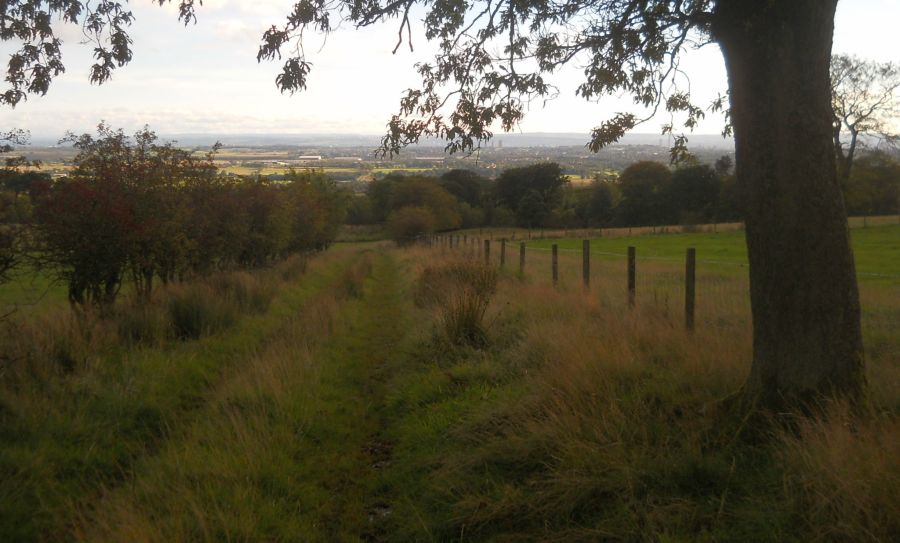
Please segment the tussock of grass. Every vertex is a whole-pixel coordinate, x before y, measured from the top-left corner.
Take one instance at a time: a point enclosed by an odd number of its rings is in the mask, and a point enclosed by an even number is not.
[[[432,307],[437,309],[444,338],[452,344],[476,347],[483,347],[487,342],[488,337],[484,320],[489,304],[496,290],[498,273],[494,268],[471,260],[460,259],[424,268],[417,282],[414,297],[415,303],[421,307]]]
[[[344,297],[360,298],[363,293],[363,286],[365,281],[372,272],[372,262],[374,257],[373,253],[367,252],[358,260],[345,270],[338,283],[338,295]]]
[[[79,541],[210,541],[266,539],[301,540],[312,531],[297,514],[296,506],[307,501],[304,483],[298,480],[297,449],[315,418],[320,371],[314,357],[318,343],[327,338],[337,316],[337,304],[333,296],[323,295],[303,308],[275,340],[224,379],[190,425],[174,435],[161,452],[136,465],[134,482],[105,494],[101,501],[82,508]]]
[[[175,290],[170,292],[168,298],[168,312],[174,336],[180,339],[194,339],[226,329],[234,323],[238,316],[239,306],[218,295],[214,288],[204,285]]]
[[[900,426],[895,417],[880,414],[861,420],[839,405],[820,418],[802,420],[795,431],[779,433],[778,438],[782,446],[780,457],[786,468],[787,491],[798,510],[803,511],[804,529],[813,540],[828,541],[890,541],[900,533],[900,470],[897,465],[900,454]]]
[[[292,255],[279,264],[277,268],[281,275],[282,280],[287,281],[295,281],[302,277],[305,274],[309,264],[309,258],[305,255]]]

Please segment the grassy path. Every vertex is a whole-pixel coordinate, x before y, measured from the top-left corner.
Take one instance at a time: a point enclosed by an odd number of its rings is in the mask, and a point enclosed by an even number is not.
[[[75,535],[83,541],[190,541],[262,540],[285,541],[382,541],[388,532],[392,514],[391,495],[384,473],[390,468],[392,444],[386,437],[388,422],[384,410],[384,386],[391,376],[392,360],[403,349],[405,309],[400,278],[392,256],[365,254],[361,258],[372,275],[340,297],[325,291],[308,302],[282,328],[278,339],[260,349],[250,360],[212,388],[194,420],[172,436],[156,455],[144,459],[135,467],[133,480],[112,490],[81,512],[83,520]]]
[[[129,350],[111,354],[102,366],[39,391],[3,389],[0,402],[0,474],[0,540],[27,541],[46,539],[71,539],[72,525],[84,506],[128,480],[139,465],[158,455],[165,444],[204,413],[203,409],[222,387],[240,373],[239,367],[284,334],[290,317],[324,292],[332,291],[356,256],[348,252],[316,266],[296,283],[287,285],[266,313],[244,316],[232,329],[195,341],[179,342],[163,348]]]
[[[26,405],[0,397],[0,541],[192,542],[244,541],[361,542],[418,541],[749,541],[855,540],[852,535],[872,531],[874,540],[890,541],[897,522],[880,512],[896,511],[896,393],[882,394],[885,415],[861,422],[857,436],[848,434],[844,425],[805,425],[803,437],[775,435],[770,442],[742,434],[744,420],[714,407],[745,378],[749,336],[735,336],[743,328],[701,328],[688,336],[664,314],[649,311],[622,314],[587,297],[502,275],[488,321],[490,342],[479,349],[448,342],[440,326],[441,310],[414,306],[412,292],[424,284],[423,262],[441,261],[423,249],[374,251],[358,244],[334,249],[296,283],[285,283],[267,313],[246,315],[229,331],[165,348],[128,352],[96,374],[86,372],[61,390]],[[896,383],[893,358],[881,354],[881,367],[872,382]],[[884,341],[888,353],[897,341]]]

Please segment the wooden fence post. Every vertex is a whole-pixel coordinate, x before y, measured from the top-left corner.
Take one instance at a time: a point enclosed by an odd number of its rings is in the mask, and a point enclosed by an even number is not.
[[[506,247],[506,239],[504,238],[505,239],[501,239],[500,252],[500,266],[502,269],[505,265]]]
[[[558,245],[553,243],[552,248],[552,278],[553,286],[556,287],[558,283]]]
[[[628,269],[627,276],[628,274],[628,303],[631,308],[635,305],[635,280],[636,276],[635,269],[636,251],[634,246],[628,246],[628,261],[627,265]]]
[[[688,331],[693,331],[694,327],[695,307],[695,288],[696,252],[695,248],[688,248],[686,256],[685,285],[685,323]]]
[[[490,240],[486,239],[484,241],[484,261],[485,265],[490,265]]]
[[[582,243],[583,263],[583,267],[582,271],[584,288],[589,290],[590,286],[590,242],[588,239],[584,239]]]
[[[519,274],[524,277],[525,263],[525,249],[526,245],[523,240],[519,245]]]

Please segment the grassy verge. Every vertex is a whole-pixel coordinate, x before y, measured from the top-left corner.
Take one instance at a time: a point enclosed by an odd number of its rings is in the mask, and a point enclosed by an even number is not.
[[[897,463],[900,407],[896,387],[873,388],[871,414],[863,418],[851,417],[838,405],[830,406],[824,422],[799,420],[792,431],[748,427],[742,417],[725,409],[723,400],[739,388],[749,367],[751,339],[746,321],[723,322],[689,334],[660,306],[645,306],[626,313],[577,290],[560,290],[506,276],[488,313],[489,343],[483,350],[449,345],[437,335],[424,337],[388,386],[395,468],[391,473],[398,519],[390,540],[549,541],[845,541],[858,540],[889,541],[900,528],[895,513],[900,507],[895,489],[900,479]],[[896,359],[875,357],[868,365],[872,383],[897,383]],[[440,323],[438,312],[424,311],[413,320]],[[411,255],[412,261],[436,261],[433,252]]]
[[[169,439],[160,453],[138,463],[132,481],[108,493],[86,513],[80,539],[94,541],[181,541],[185,540],[354,541],[381,533],[383,520],[390,515],[390,506],[379,485],[379,470],[389,463],[389,447],[381,435],[385,421],[380,418],[381,385],[388,371],[387,362],[403,343],[403,302],[390,258],[375,258],[371,280],[361,273],[343,298],[325,292],[300,309],[286,324],[281,335],[216,387],[194,421]]]
[[[336,288],[351,258],[346,252],[315,261],[305,277],[277,283],[277,296],[265,313],[234,315],[235,322],[228,328],[198,340],[169,342],[151,347],[130,346],[104,336],[118,333],[106,323],[99,323],[88,331],[60,329],[80,325],[77,320],[46,321],[46,335],[32,338],[38,350],[53,346],[53,333],[85,342],[77,350],[84,356],[69,365],[61,365],[56,353],[26,353],[20,357],[5,361],[0,390],[0,467],[0,539],[11,541],[71,538],[75,505],[127,479],[133,466],[140,458],[155,454],[165,440],[190,420],[206,400],[208,392],[234,368],[243,365],[262,347],[283,333],[286,320],[319,291]]]

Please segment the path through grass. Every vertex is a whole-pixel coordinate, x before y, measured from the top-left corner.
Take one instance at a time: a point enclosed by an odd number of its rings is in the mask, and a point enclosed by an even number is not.
[[[390,467],[392,445],[385,430],[389,422],[384,415],[384,385],[391,372],[391,360],[403,351],[405,306],[396,266],[390,256],[362,255],[371,276],[355,285],[346,299],[325,292],[307,303],[282,328],[278,339],[262,347],[251,359],[212,389],[192,422],[170,436],[158,454],[145,458],[135,467],[133,479],[81,508],[82,522],[75,533],[84,541],[217,541],[240,540],[302,541],[379,541],[385,538],[393,510],[390,488],[386,487],[381,473]]]
[[[664,305],[645,303],[627,312],[616,300],[502,273],[485,322],[487,338],[476,346],[454,343],[441,333],[441,309],[412,303],[425,266],[453,266],[461,255],[421,248],[382,251],[350,244],[324,257],[329,260],[283,291],[266,314],[244,317],[233,330],[166,349],[146,349],[111,362],[104,373],[77,375],[59,390],[20,398],[5,390],[0,405],[0,513],[0,541],[62,540],[115,542],[224,541],[706,541],[840,541],[865,532],[881,542],[896,532],[898,436],[896,338],[885,333],[870,366],[874,408],[870,417],[846,424],[838,405],[832,422],[800,421],[795,432],[749,432],[741,415],[721,407],[746,377],[752,340],[745,316],[708,320],[689,335]]]

